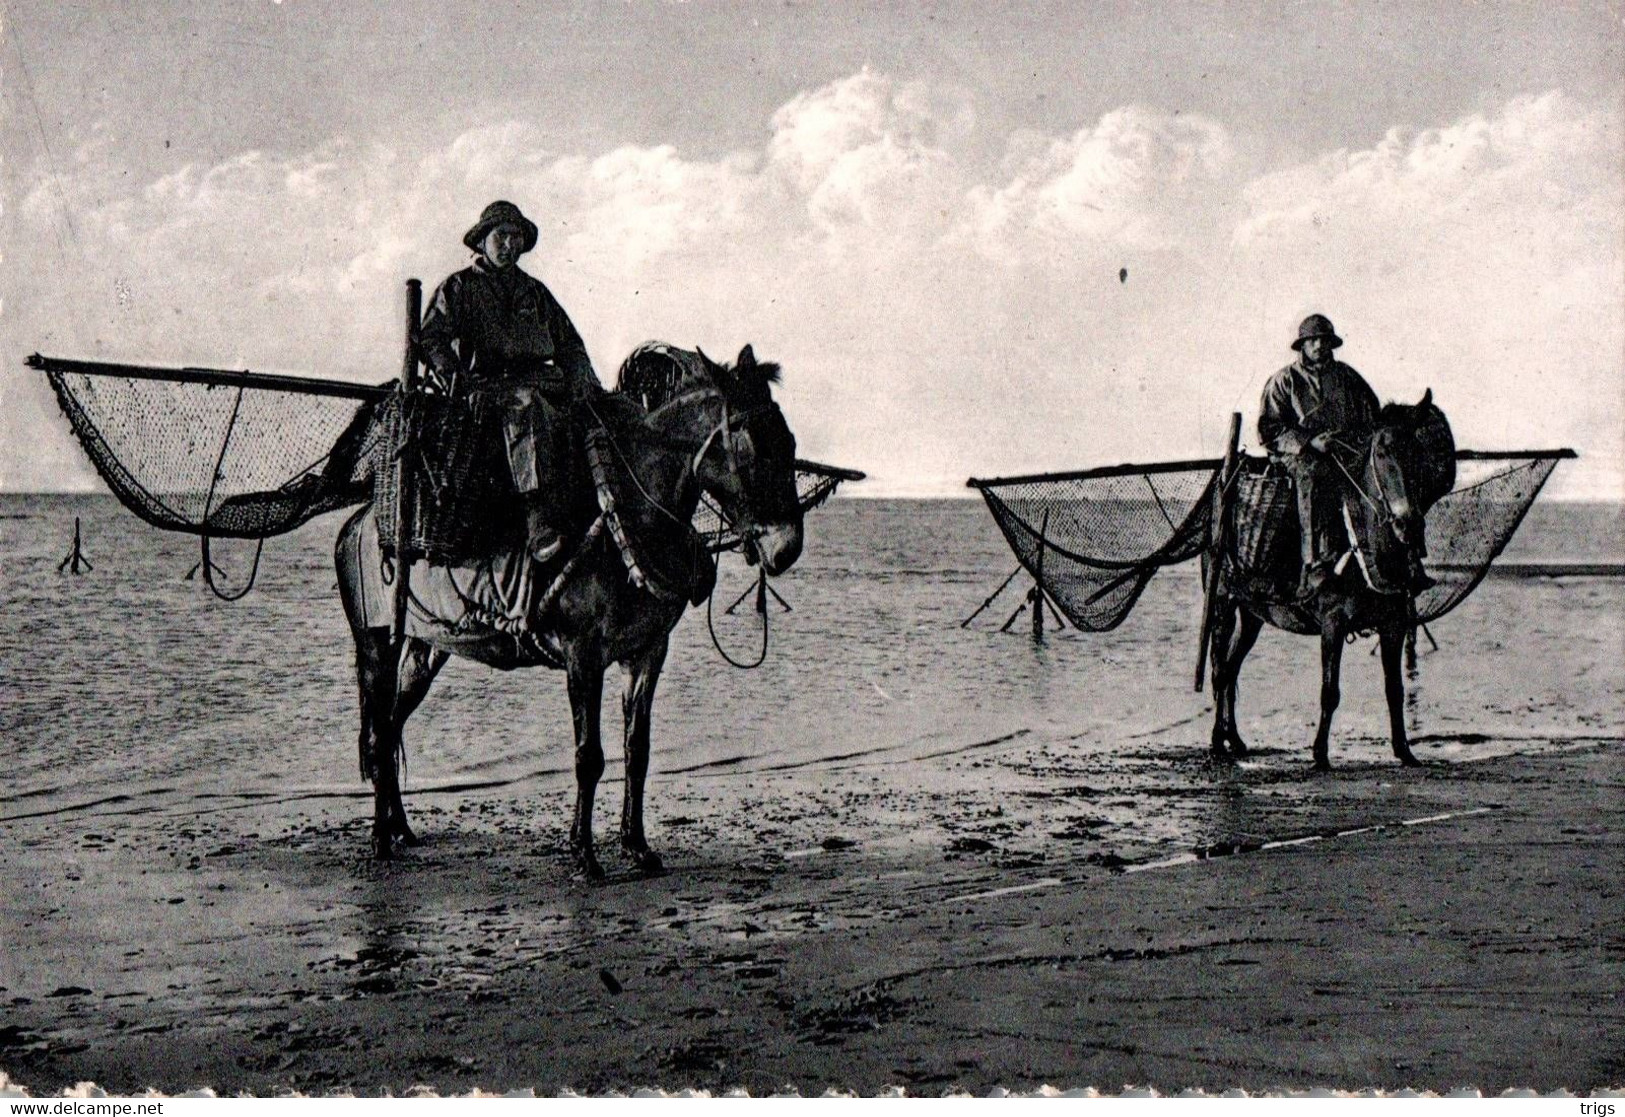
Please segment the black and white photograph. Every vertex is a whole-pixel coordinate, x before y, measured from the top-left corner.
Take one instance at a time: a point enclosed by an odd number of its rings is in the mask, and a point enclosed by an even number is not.
[[[0,1097],[133,1097],[1618,1097],[1625,1088],[1625,9],[1620,0],[1100,0],[535,0],[0,0]]]

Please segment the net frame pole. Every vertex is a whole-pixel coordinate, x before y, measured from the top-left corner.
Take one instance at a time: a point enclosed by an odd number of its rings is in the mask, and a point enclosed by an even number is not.
[[[387,396],[392,388],[387,384],[373,385],[308,377],[195,367],[169,368],[48,357],[35,353],[24,359],[25,367],[50,374],[70,373],[84,375],[279,391],[362,400],[375,400]]]
[[[1023,567],[1019,565],[1015,568],[984,601],[974,612],[962,621],[960,627],[965,628],[978,616],[987,609],[1017,575],[1021,573]]]
[[[410,570],[412,557],[409,553],[409,543],[412,536],[411,511],[414,505],[413,485],[414,475],[411,465],[410,401],[417,385],[418,359],[418,335],[421,319],[422,290],[420,280],[412,277],[406,281],[406,324],[405,349],[400,377],[401,400],[399,433],[395,453],[395,467],[397,471],[396,500],[395,578],[391,590],[391,615],[390,638],[393,647],[402,644],[405,631],[406,612],[410,594]]]
[[[1044,633],[1044,553],[1047,546],[1047,528],[1050,510],[1046,508],[1043,514],[1038,543],[1038,549],[1035,564],[1035,579],[1032,595],[1033,614],[1032,623],[1032,635],[1035,640],[1042,640]]]
[[[1235,412],[1231,415],[1225,453],[1214,489],[1212,522],[1209,534],[1209,561],[1205,579],[1203,608],[1200,627],[1198,652],[1194,678],[1194,689],[1198,694],[1203,691],[1213,618],[1218,594],[1219,567],[1223,555],[1229,483],[1236,466],[1239,452],[1241,413]]]

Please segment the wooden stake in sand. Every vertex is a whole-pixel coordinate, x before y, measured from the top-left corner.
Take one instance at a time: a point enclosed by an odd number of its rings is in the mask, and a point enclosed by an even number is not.
[[[81,543],[81,527],[80,518],[76,515],[75,520],[73,544],[70,552],[58,566],[59,573],[71,571],[73,575],[79,575],[85,572],[93,571],[94,567],[83,555]]]

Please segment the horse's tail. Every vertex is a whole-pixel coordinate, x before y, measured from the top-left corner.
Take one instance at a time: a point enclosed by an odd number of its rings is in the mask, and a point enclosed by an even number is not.
[[[364,578],[361,566],[364,561],[362,524],[370,509],[362,508],[351,515],[339,531],[334,548],[335,567],[341,600],[355,642],[356,668],[360,692],[360,718],[358,742],[358,764],[361,777],[370,780],[376,772],[376,737],[370,691],[367,682],[369,671]]]

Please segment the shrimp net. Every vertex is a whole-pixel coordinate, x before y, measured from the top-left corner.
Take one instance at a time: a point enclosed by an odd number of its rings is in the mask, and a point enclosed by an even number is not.
[[[389,384],[379,386],[197,369],[162,369],[33,358],[30,365],[44,371],[70,427],[99,475],[125,506],[154,527],[212,538],[263,539],[292,531],[316,516],[373,499],[393,512],[395,471],[389,467],[401,438],[399,396]],[[481,458],[471,434],[481,429],[479,417],[455,416],[444,397],[413,397],[417,474],[415,527],[431,534],[414,549],[429,555],[454,554],[467,530],[466,515],[440,514],[456,493],[476,491]],[[861,480],[862,472],[799,459],[796,463],[797,494],[804,513],[826,501],[843,482]],[[737,548],[740,537],[713,502],[703,498],[692,522],[715,551]],[[480,512],[484,506],[473,500],[463,512]]]
[[[1071,624],[1084,631],[1108,631],[1122,624],[1157,571],[1200,557],[1212,547],[1219,459],[972,481],[1017,559]],[[1457,452],[1456,484],[1426,513],[1427,570],[1437,583],[1416,597],[1417,620],[1424,624],[1447,614],[1469,596],[1507,544],[1559,460],[1574,456],[1570,450],[1503,453]],[[1250,557],[1264,554],[1284,530],[1295,531],[1295,512],[1287,485],[1269,482],[1264,459],[1243,458],[1227,502],[1233,518],[1226,536],[1230,560],[1246,568]]]
[[[156,379],[145,370],[126,376],[99,370],[94,373],[76,372],[62,362],[42,366],[64,415],[97,472],[122,503],[147,523],[162,529],[221,538],[259,539],[289,532],[314,517],[359,501],[352,487],[316,484],[365,400],[381,398],[388,389],[314,382],[332,395],[285,387],[234,385],[200,380]],[[359,466],[373,451],[369,445],[348,447]],[[266,377],[270,384],[290,379]]]

